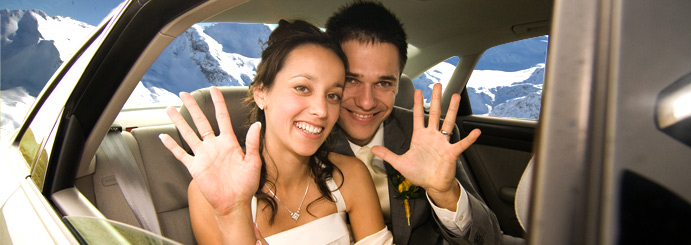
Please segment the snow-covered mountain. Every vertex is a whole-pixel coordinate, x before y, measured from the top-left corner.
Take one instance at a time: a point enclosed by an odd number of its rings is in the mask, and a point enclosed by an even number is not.
[[[496,70],[475,70],[471,76],[467,85],[467,90],[471,104],[473,114],[503,117],[534,119],[538,119],[541,103],[542,84],[544,77],[544,63],[539,63],[532,67],[527,69],[511,72]],[[446,62],[442,62],[413,80],[414,86],[421,89],[424,97],[431,98],[433,84],[441,83],[444,88],[449,80],[455,68],[455,66]]]
[[[268,26],[261,24],[241,24],[225,23],[214,25],[196,25],[186,31],[172,42],[162,53],[143,77],[124,107],[135,107],[141,105],[161,103],[170,104],[180,104],[178,93],[182,91],[192,91],[199,88],[211,86],[247,86],[255,75],[262,44],[267,40],[271,30]],[[1,10],[2,20],[2,81],[0,94],[2,117],[2,131],[4,135],[18,126],[36,96],[59,66],[82,44],[82,40],[91,33],[93,27],[81,22],[65,17],[50,17],[39,10],[22,11],[18,10]]]
[[[38,94],[59,66],[72,55],[92,32],[94,27],[71,18],[58,16],[52,17],[48,16],[41,10],[5,10],[0,10],[0,90],[0,116],[2,135],[4,136],[18,126],[21,121]]]
[[[247,86],[256,74],[256,68],[260,59],[253,47],[261,47],[257,44],[249,45],[245,42],[232,42],[231,34],[235,35],[235,39],[244,40],[249,35],[251,40],[256,38],[257,42],[265,42],[270,32],[269,27],[261,24],[228,24],[224,23],[208,26],[195,25],[176,38],[162,53],[140,81],[148,88],[161,88],[176,94],[182,91],[192,91],[199,88],[213,86]],[[258,56],[252,58],[239,54],[241,53]],[[171,81],[184,81],[186,82],[171,83]],[[232,31],[235,27],[239,30]]]
[[[163,103],[180,103],[177,93],[182,92],[210,86],[247,86],[255,76],[263,43],[267,40],[271,30],[269,26],[261,24],[244,24],[224,23],[195,25],[176,38],[161,54],[142,78],[124,107],[135,107],[142,104]],[[0,10],[2,50],[2,81],[0,90],[3,135],[17,127],[36,96],[59,66],[74,52],[93,31],[94,27],[67,17],[50,17],[40,10]],[[477,66],[483,69],[474,71],[468,84],[468,90],[474,113],[493,116],[504,116],[536,119],[539,112],[544,68],[544,55],[546,51],[546,37],[537,37],[512,48],[504,46],[487,51]],[[451,59],[437,65],[413,80],[416,87],[423,89],[423,94],[430,98],[432,84],[441,83],[446,86],[458,60]],[[519,54],[509,53],[508,49],[519,50]]]
[[[472,74],[467,86],[467,90],[472,108],[474,114],[487,115],[491,116],[534,119],[538,119],[541,103],[542,83],[544,76],[544,63],[540,63],[531,68],[514,72],[510,72],[491,70],[477,70]]]
[[[92,31],[94,27],[67,17],[57,16],[53,17],[47,16],[42,10],[0,10],[0,32],[2,72],[0,79],[0,88],[4,90],[22,86],[29,95],[36,96],[60,65],[75,52]]]
[[[503,117],[538,119],[541,103],[542,83],[543,85],[548,39],[547,35],[497,46],[486,51],[478,62],[467,84],[467,90],[471,104],[473,114]],[[415,87],[421,89],[425,98],[431,97],[433,83],[441,83],[445,87],[459,60],[455,57],[437,65],[413,80]]]

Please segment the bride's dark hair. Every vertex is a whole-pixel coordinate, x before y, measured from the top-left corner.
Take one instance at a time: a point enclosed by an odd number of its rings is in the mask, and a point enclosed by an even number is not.
[[[347,59],[339,44],[330,38],[318,28],[307,22],[300,20],[287,21],[280,20],[277,28],[272,31],[262,53],[261,60],[257,68],[257,73],[248,90],[247,102],[251,109],[248,124],[258,121],[266,125],[265,111],[259,109],[253,97],[255,89],[270,89],[274,84],[276,75],[282,68],[290,52],[300,46],[308,44],[315,44],[332,51],[338,56],[347,70]],[[343,175],[340,169],[328,160],[332,136],[328,137],[309,161],[309,167],[314,180],[318,187],[321,197],[311,202],[306,209],[309,214],[309,207],[314,203],[322,199],[334,202],[329,188],[325,182],[331,178],[334,171]],[[267,203],[267,207],[273,211],[269,224],[273,223],[277,210],[277,204],[273,197],[261,190],[265,184],[275,189],[275,184],[266,178],[266,163],[264,156],[260,154],[262,162],[262,166],[259,187],[255,194],[256,198]],[[261,126],[259,152],[263,152],[266,128]]]

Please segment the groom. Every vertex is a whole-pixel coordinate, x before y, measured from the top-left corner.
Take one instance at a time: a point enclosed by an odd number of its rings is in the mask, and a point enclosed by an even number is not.
[[[471,183],[458,159],[459,155],[479,136],[479,130],[475,130],[459,144],[459,132],[454,123],[456,111],[450,111],[447,115],[448,121],[443,122],[439,131],[439,120],[441,85],[435,85],[430,114],[429,128],[425,128],[422,117],[416,118],[414,127],[414,112],[393,106],[400,76],[407,60],[407,46],[406,35],[399,20],[387,9],[378,3],[358,1],[340,9],[327,21],[326,28],[329,35],[340,43],[348,59],[349,65],[342,101],[338,127],[334,130],[338,137],[335,151],[345,155],[358,156],[367,166],[374,180],[387,225],[393,234],[395,244],[440,244],[443,239],[453,244],[469,243],[476,244],[500,244],[501,231],[494,213],[486,206]],[[461,96],[455,95],[451,103],[458,105]],[[416,193],[410,183],[422,187]],[[416,91],[416,100],[421,100],[421,93]],[[370,148],[375,157],[368,155]],[[451,144],[447,141],[449,133]]]

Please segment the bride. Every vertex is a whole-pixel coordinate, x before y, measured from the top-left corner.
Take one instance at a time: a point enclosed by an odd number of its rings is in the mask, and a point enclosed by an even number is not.
[[[233,131],[222,94],[217,88],[210,88],[220,132],[214,132],[193,98],[187,93],[181,93],[180,97],[190,112],[201,137],[197,136],[175,108],[168,108],[167,113],[193,151],[193,155],[188,154],[169,135],[160,135],[162,142],[188,169],[193,178],[188,190],[191,220],[195,236],[199,243],[253,244],[257,243],[326,244],[348,244],[352,242],[391,243],[391,233],[386,229],[376,193],[369,173],[364,164],[355,158],[328,152],[327,138],[338,118],[347,62],[340,46],[313,25],[299,20],[290,22],[282,20],[270,36],[255,78],[249,88],[249,102],[253,107],[250,120],[257,121],[251,125],[246,137],[246,154],[239,144]],[[349,230],[346,218],[353,229]]]

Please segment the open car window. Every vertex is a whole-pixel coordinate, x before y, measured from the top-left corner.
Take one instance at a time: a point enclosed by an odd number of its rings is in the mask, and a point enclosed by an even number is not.
[[[501,117],[537,120],[539,117],[547,51],[549,36],[540,36],[532,38],[521,40],[493,47],[489,49],[482,55],[470,77],[467,86],[467,90],[473,114],[494,117]]]
[[[144,107],[175,105],[181,105],[178,94],[212,86],[248,86],[256,74],[256,68],[259,63],[263,46],[270,34],[272,26],[267,24],[253,23],[200,23],[192,26],[170,43],[147,71],[126,103],[123,109],[128,110]]]
[[[416,89],[421,89],[425,103],[429,103],[432,95],[432,88],[435,83],[442,83],[442,89],[446,89],[452,75],[458,64],[459,60],[458,56],[454,56],[444,61],[439,63],[426,71],[412,80],[414,85]]]

